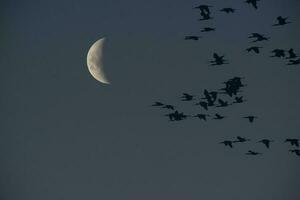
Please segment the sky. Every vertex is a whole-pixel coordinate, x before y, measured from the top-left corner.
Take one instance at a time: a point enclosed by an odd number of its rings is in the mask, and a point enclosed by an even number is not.
[[[300,67],[287,66],[284,59],[270,58],[270,51],[276,48],[288,49],[293,48],[299,54],[300,16],[300,2],[296,0],[260,0],[257,11],[242,0],[165,1],[111,0],[55,0],[49,1],[27,0],[1,1],[0,64],[1,95],[0,100],[0,198],[4,200],[68,200],[87,199],[126,200],[179,199],[284,200],[300,200],[298,181],[300,174],[300,158],[288,152],[291,147],[283,142],[285,138],[299,138],[299,103]],[[242,76],[247,87],[243,88],[243,96],[248,100],[244,104],[213,110],[228,116],[224,120],[204,122],[196,119],[189,119],[178,122],[171,122],[164,116],[168,111],[149,106],[156,100],[175,105],[178,110],[191,114],[202,113],[202,109],[179,99],[183,92],[201,96],[204,89],[215,90],[223,87],[221,83],[235,76]],[[94,42],[102,37],[106,38],[103,54],[106,73],[112,84],[107,86],[98,82],[89,74],[86,64],[87,51]],[[261,54],[246,53],[245,49],[252,45],[247,37],[253,32],[263,33],[270,37],[269,41],[259,43],[263,48]],[[192,8],[200,4],[212,5],[213,20],[199,21],[199,12]],[[218,143],[224,140],[233,139],[239,135],[252,139],[250,143],[235,145],[232,150]],[[209,63],[214,52],[225,55],[230,64],[219,67],[210,67]],[[273,27],[276,16],[288,16],[292,23],[282,27]],[[269,150],[256,141],[269,137],[275,141]],[[228,15],[217,10],[225,7],[236,7],[236,13]],[[185,35],[202,35],[199,41],[185,41]],[[252,124],[243,119],[244,115],[255,115],[259,118]],[[201,34],[200,29],[207,26],[216,27],[215,32]],[[262,156],[245,156],[248,149],[263,152]]]

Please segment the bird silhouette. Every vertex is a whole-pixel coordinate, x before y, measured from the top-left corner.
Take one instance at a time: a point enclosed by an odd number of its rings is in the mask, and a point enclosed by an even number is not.
[[[228,102],[221,99],[218,99],[219,105],[216,106],[219,107],[226,107],[230,105]]]
[[[261,155],[262,153],[257,152],[250,150],[245,154],[248,155]]]
[[[233,141],[228,140],[224,140],[226,141],[220,142],[220,144],[224,144],[226,146],[230,146],[228,147],[233,148]]]
[[[185,36],[185,40],[195,40],[195,41],[199,40],[200,37],[198,36],[191,35],[189,36]]]
[[[296,145],[295,146],[299,147],[299,139],[293,139],[289,138],[285,140],[285,142],[289,142],[292,146]]]
[[[299,65],[300,63],[300,59],[296,59],[298,60],[289,60],[289,63],[286,65]]]
[[[300,156],[300,150],[298,149],[294,149],[292,150],[288,150],[292,153],[294,153],[298,156]]]
[[[192,116],[195,117],[196,117],[202,120],[203,120],[207,121],[207,117],[211,115],[205,114],[198,114],[196,115]]]
[[[174,110],[176,108],[172,105],[165,105],[161,108],[171,109],[169,110]]]
[[[257,33],[253,33],[247,38],[255,38],[256,40],[251,41],[253,42],[257,42],[267,40],[271,39],[268,37],[266,37],[262,34]]]
[[[228,14],[230,13],[234,13],[235,11],[235,9],[231,8],[227,7],[229,8],[224,8],[219,11],[224,12]]]
[[[226,117],[221,115],[217,113],[216,113],[214,118],[212,119],[219,120],[224,119]]]
[[[267,148],[270,148],[270,143],[275,142],[272,140],[267,139],[263,139],[257,142],[264,144]]]
[[[238,139],[232,142],[237,143],[243,143],[249,141],[250,141],[250,139],[244,138],[240,136],[235,137]]]
[[[260,48],[263,48],[261,47],[254,46],[247,48],[246,51],[251,52],[252,51],[256,53],[257,54],[261,53],[260,52]]]
[[[294,59],[298,57],[296,53],[295,53],[293,48],[290,48],[288,51],[289,57],[286,58],[289,59]]]
[[[194,7],[194,9],[198,9],[202,12],[204,12],[210,14],[210,9],[209,8],[213,6],[207,5],[200,5],[196,7]]]
[[[200,15],[203,17],[198,20],[200,21],[213,19],[210,15],[210,12],[207,12],[201,11]]]
[[[210,106],[214,106],[214,104],[215,100],[213,96],[211,96],[210,92],[207,92],[209,91],[205,89],[204,92],[204,96],[206,96],[201,99],[206,99],[207,101],[207,105]]]
[[[228,61],[224,59],[225,56],[224,55],[220,56],[216,53],[214,53],[213,56],[214,60],[212,61],[210,61],[212,67],[214,65],[218,65],[229,64],[225,62]]]
[[[245,2],[252,5],[255,9],[258,9],[257,2],[260,0],[246,0]]]
[[[242,117],[248,119],[250,123],[253,123],[254,119],[258,118],[255,116],[245,116],[247,117]]]
[[[243,99],[243,96],[238,97],[237,95],[235,98],[235,101],[232,103],[242,103],[246,101],[246,100]]]
[[[285,57],[285,50],[281,49],[275,49],[270,52],[274,54],[274,55],[270,57],[280,57],[278,58],[283,57]]]
[[[190,101],[194,99],[194,96],[187,93],[183,93],[183,96],[181,97],[182,99],[182,101]]]
[[[203,32],[208,32],[215,31],[215,28],[207,27],[204,28],[200,31]]]
[[[205,109],[206,110],[208,110],[208,103],[203,101],[199,101],[201,102],[195,104],[195,105],[199,105]]]
[[[180,121],[187,118],[188,116],[189,115],[185,115],[183,112],[179,113],[180,112],[176,110],[175,112],[167,114],[164,116],[168,116],[170,121]]]
[[[163,106],[164,104],[160,102],[155,102],[155,103],[150,106]]]
[[[285,17],[285,18],[281,16],[279,16],[276,18],[278,22],[275,24],[272,25],[275,26],[281,26],[285,25],[289,23],[292,23],[290,22],[285,21],[289,18],[287,17]]]

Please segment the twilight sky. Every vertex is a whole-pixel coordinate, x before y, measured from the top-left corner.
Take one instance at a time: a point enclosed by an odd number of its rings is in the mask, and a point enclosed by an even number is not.
[[[290,145],[282,143],[286,137],[300,139],[299,130],[300,126],[299,105],[300,67],[287,67],[284,59],[270,58],[270,51],[276,48],[287,49],[292,48],[300,55],[300,0],[260,0],[257,11],[242,0],[165,1],[157,0],[148,1],[134,0],[55,0],[49,1],[27,0],[8,0],[0,2],[0,66],[1,95],[0,100],[0,200],[83,200],[142,200],[182,200],[216,199],[235,200],[299,200],[300,158],[288,152]],[[176,105],[178,109],[193,115],[204,111],[188,103],[180,101],[181,93],[186,92],[200,96],[204,89],[215,90],[222,87],[221,83],[235,76],[243,76],[246,86],[242,91],[248,102],[217,111],[229,117],[220,121],[202,121],[194,119],[171,123],[163,115],[168,112],[149,106],[156,100]],[[90,76],[86,64],[86,55],[90,46],[101,37],[106,37],[104,52],[104,62],[111,85],[103,85]],[[252,45],[247,37],[251,32],[259,32],[271,37],[270,41],[259,43],[263,47],[261,55],[246,54],[245,49]],[[212,11],[214,19],[206,22],[198,21],[199,13],[191,8],[200,4],[213,5]],[[217,143],[226,139],[233,139],[238,135],[253,139],[250,143],[235,146],[232,150]],[[231,64],[216,68],[207,66],[214,52],[225,55]],[[203,38],[198,41],[184,41],[184,35],[200,34],[200,30],[207,26],[215,27],[217,32],[201,33]],[[292,23],[282,27],[272,27],[278,15],[287,16]],[[275,139],[274,143],[269,150],[255,141],[266,138]],[[251,114],[258,115],[258,119],[253,125],[240,117]],[[243,154],[251,148],[265,154],[253,158]],[[236,13],[227,15],[217,10],[224,7],[232,7],[237,9]]]

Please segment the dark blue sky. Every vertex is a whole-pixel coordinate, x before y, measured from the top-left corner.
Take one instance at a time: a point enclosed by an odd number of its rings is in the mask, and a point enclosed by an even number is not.
[[[1,1],[0,66],[1,93],[0,140],[0,198],[4,200],[103,199],[112,200],[121,199],[140,200],[165,199],[182,200],[214,199],[247,200],[296,200],[300,199],[298,183],[300,161],[298,157],[288,152],[289,146],[282,141],[287,137],[299,138],[299,72],[299,67],[288,67],[285,60],[270,58],[270,51],[275,48],[294,49],[299,54],[300,16],[300,3],[296,0],[261,0],[257,11],[241,0],[173,1],[104,0],[86,1],[55,0],[51,1]],[[170,124],[164,116],[165,112],[148,106],[157,100],[176,105],[179,110],[193,114],[203,111],[199,108],[180,101],[181,92],[188,92],[200,96],[204,89],[214,90],[222,87],[222,82],[235,76],[243,76],[247,87],[243,89],[243,94],[248,101],[244,104],[216,111],[228,116],[226,120],[204,122],[194,119]],[[100,37],[106,37],[104,52],[104,64],[112,85],[102,85],[89,75],[86,64],[86,57],[89,47]],[[248,54],[244,50],[251,45],[247,37],[251,32],[260,32],[271,37],[270,41],[258,44],[264,47],[260,55]],[[212,4],[213,20],[205,22],[198,22],[199,13],[191,8],[200,4]],[[217,143],[225,139],[234,139],[238,134],[252,139],[251,143],[229,149]],[[208,63],[214,51],[225,55],[231,64],[218,68],[209,67]],[[216,26],[216,32],[201,34],[203,38],[196,42],[183,40],[185,35],[196,34],[205,26]],[[292,23],[282,27],[271,27],[278,15],[287,16]],[[270,138],[276,140],[269,151],[255,142],[264,138]],[[250,114],[259,116],[257,123],[250,124],[240,117]],[[265,153],[259,157],[248,157],[243,154],[250,149]],[[224,7],[233,7],[237,9],[236,13],[229,15],[217,11]]]

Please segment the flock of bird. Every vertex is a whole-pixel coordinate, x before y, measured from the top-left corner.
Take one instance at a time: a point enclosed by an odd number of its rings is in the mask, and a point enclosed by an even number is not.
[[[233,148],[234,144],[237,143],[244,143],[252,141],[250,139],[239,136],[237,136],[235,140],[225,140],[219,143],[232,148]],[[294,155],[300,156],[299,141],[299,139],[293,138],[288,138],[284,140],[284,143],[290,143],[290,144],[293,148],[293,146],[298,147],[294,149],[290,149],[289,152],[294,153],[296,154]],[[272,143],[276,141],[269,139],[262,139],[258,141],[257,142],[257,143],[261,143],[268,149],[270,148],[271,144]],[[251,150],[247,150],[249,151],[244,154],[248,155],[262,155],[263,153]]]
[[[298,58],[298,56],[295,52],[293,48],[288,49],[288,50],[276,48],[270,51],[271,55],[270,57],[284,58],[288,59],[287,65],[299,65],[300,63],[300,58]],[[213,20],[211,8],[214,6],[206,5],[200,5],[196,7],[193,8],[195,9],[199,9],[201,18],[199,19],[200,21],[205,20]],[[255,43],[263,41],[267,41],[271,38],[264,35],[265,34],[255,33],[251,33],[248,37],[249,39],[253,39],[250,43]],[[210,61],[211,65],[214,66],[218,65],[229,64],[227,60],[224,59],[224,56],[221,56],[214,52],[213,57],[214,60]],[[271,26],[283,26],[291,23],[292,22],[288,21],[288,17],[286,17],[278,16],[276,19],[277,23],[276,23]],[[251,52],[258,54],[260,53],[263,47],[259,46],[251,46],[247,48],[246,47],[246,51],[250,53]],[[228,14],[236,13],[236,9],[230,7],[226,7],[219,10],[220,12],[224,12]],[[247,0],[245,2],[251,5],[256,9],[258,9],[258,1],[260,0]],[[185,40],[198,40],[202,37],[201,36],[195,35],[187,35],[189,36],[185,36]],[[200,31],[203,32],[209,32],[216,31],[216,28],[212,27],[205,27]]]
[[[156,101],[152,106],[170,110],[173,112],[163,115],[169,118],[169,121],[179,121],[191,118],[197,118],[206,122],[209,118],[213,120],[221,120],[228,117],[216,112],[214,108],[220,108],[232,106],[246,102],[244,98],[241,94],[241,88],[246,86],[242,81],[243,77],[234,77],[224,82],[225,86],[222,88],[215,91],[204,90],[202,95],[198,96],[192,94],[184,93],[181,97],[181,101],[192,102],[194,106],[199,106],[203,109],[201,113],[191,114],[186,114],[177,110],[176,106]],[[285,58],[289,60],[287,65],[300,65],[300,60],[292,47],[288,50],[286,50],[277,48],[271,51],[272,55],[269,57]],[[199,20],[209,20],[213,19],[211,9],[214,6],[206,5],[199,5],[193,9],[199,9],[201,17]],[[229,64],[228,60],[224,58],[226,56],[213,53],[213,60],[210,61],[210,66],[218,66],[226,64]],[[237,136],[235,140],[226,140],[219,143],[231,148],[238,143],[245,143],[251,140],[240,136]],[[299,139],[293,138],[288,138],[284,141],[297,148],[288,150],[300,157]],[[252,39],[251,43],[257,43],[263,41],[267,41],[271,38],[259,33],[251,33],[247,38]],[[292,22],[287,21],[288,17],[277,16],[277,22],[272,26],[284,26]],[[263,47],[259,46],[251,46],[245,49],[248,53],[252,52],[259,54]],[[270,148],[270,144],[274,142],[274,140],[268,139],[263,139],[258,141],[266,146],[266,148]],[[218,10],[228,14],[235,13],[236,9],[228,7]],[[241,117],[247,119],[250,123],[254,122],[257,116],[250,114]],[[251,5],[256,9],[258,9],[258,0],[246,0],[245,2]],[[202,37],[195,35],[185,36],[185,40],[198,40]],[[204,27],[200,32],[207,32],[216,31],[216,28],[210,27]],[[263,153],[252,150],[249,150],[246,155],[260,155]],[[215,112],[211,114],[207,112],[212,110]],[[224,100],[225,98],[230,100]]]

